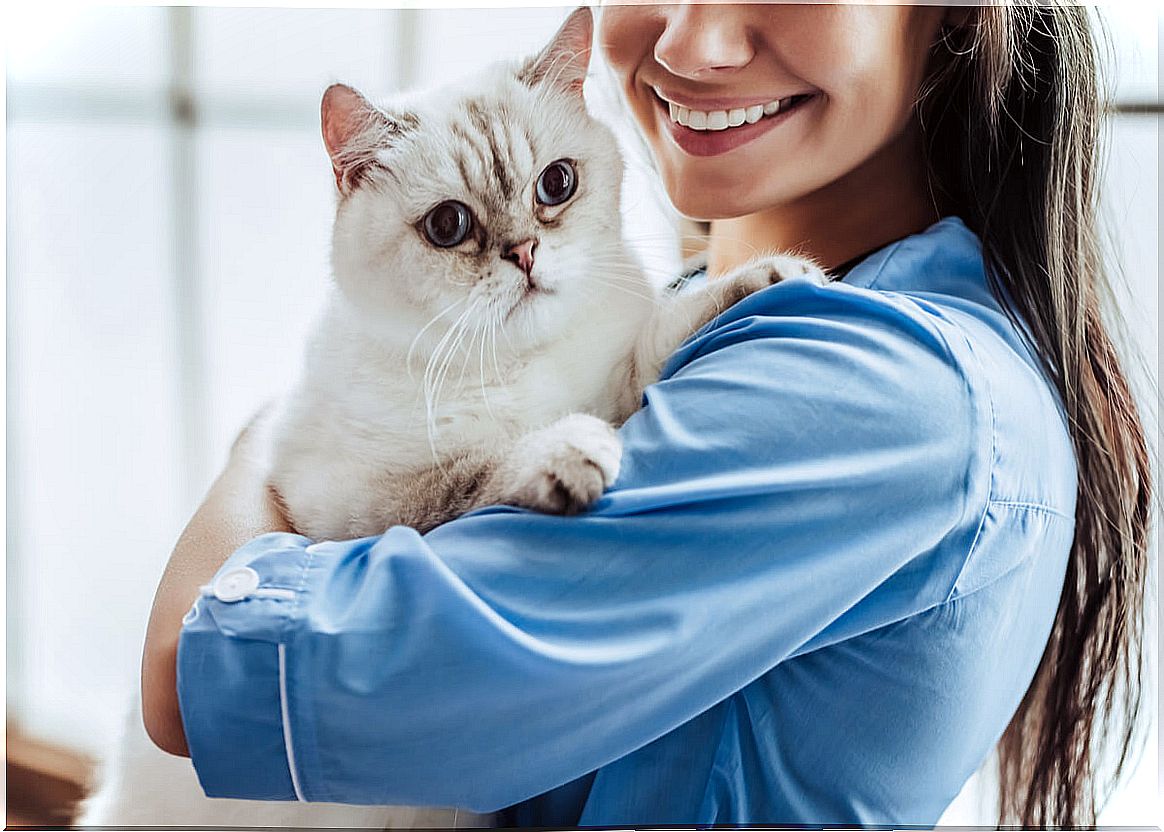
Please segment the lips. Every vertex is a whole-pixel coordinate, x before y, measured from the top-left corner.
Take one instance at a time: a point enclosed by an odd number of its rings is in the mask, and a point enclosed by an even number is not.
[[[657,112],[665,130],[682,150],[692,156],[713,156],[728,152],[756,139],[800,113],[820,97],[815,93],[800,93],[765,100],[761,97],[750,99],[716,99],[704,100],[685,98],[653,88]]]

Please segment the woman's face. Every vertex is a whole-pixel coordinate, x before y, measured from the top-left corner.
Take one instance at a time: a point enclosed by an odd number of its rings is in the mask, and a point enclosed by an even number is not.
[[[665,186],[677,208],[688,216],[704,219],[738,217],[796,201],[869,166],[900,165],[900,153],[894,153],[911,121],[914,103],[945,8],[932,6],[695,3],[678,5],[648,3],[604,7],[598,37],[631,109],[655,155]]]

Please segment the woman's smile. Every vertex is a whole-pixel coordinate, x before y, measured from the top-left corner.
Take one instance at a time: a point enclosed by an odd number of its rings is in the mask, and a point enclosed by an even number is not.
[[[815,93],[799,93],[782,97],[718,98],[700,98],[651,86],[660,132],[669,135],[678,147],[689,155],[705,157],[719,155],[753,141],[786,122],[820,97]]]

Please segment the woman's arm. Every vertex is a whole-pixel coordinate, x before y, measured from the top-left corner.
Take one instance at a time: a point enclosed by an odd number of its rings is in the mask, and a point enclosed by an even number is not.
[[[989,498],[990,403],[977,396],[942,337],[914,303],[794,280],[744,300],[680,350],[620,432],[625,450],[620,478],[590,511],[570,518],[492,506],[423,534],[402,526],[370,539],[317,543],[289,533],[253,539],[231,556],[184,625],[178,652],[178,691],[193,762],[208,796],[355,803],[454,805],[487,812],[546,791],[624,756],[703,712],[789,658],[914,615],[950,598]],[[250,589],[235,593],[232,576]]]
[[[174,755],[189,756],[179,709],[176,685],[176,659],[182,619],[199,593],[200,587],[207,583],[230,554],[252,538],[267,532],[292,530],[265,486],[266,466],[262,464],[262,429],[266,412],[260,412],[236,439],[225,470],[220,474],[177,542],[156,593],[144,644],[141,685],[143,718],[147,732],[156,745]]]

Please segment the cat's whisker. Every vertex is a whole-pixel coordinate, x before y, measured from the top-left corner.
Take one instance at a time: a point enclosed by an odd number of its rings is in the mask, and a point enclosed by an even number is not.
[[[476,300],[466,312],[458,335],[446,352],[447,356],[441,371],[437,384],[437,397],[442,392],[450,371],[452,362],[457,353],[462,352],[465,338],[470,332],[468,321],[469,316],[474,312],[480,304],[480,300]],[[460,380],[463,380],[465,361],[463,360]],[[468,351],[466,349],[466,361]],[[468,348],[471,349],[471,342]]]
[[[504,380],[503,375],[499,365],[497,353],[497,332],[500,325],[500,319],[496,316],[491,318],[490,328],[491,336],[491,346],[494,367],[498,382],[503,384]]]
[[[426,379],[428,387],[427,396],[430,403],[430,411],[435,411],[448,367],[463,335],[462,325],[466,315],[462,315],[448,334],[448,340],[442,344],[439,353],[435,355],[431,372]]]
[[[643,276],[640,272],[620,269],[615,265],[593,264],[593,273],[595,276],[606,277],[606,276],[615,277],[630,283],[636,284],[648,289],[651,288],[651,282]]]
[[[506,340],[506,345],[512,355],[513,352],[513,343],[510,337],[509,329],[506,323],[506,317],[499,312],[499,327]],[[509,312],[506,309],[506,314]]]
[[[468,364],[479,335],[483,336],[483,328],[479,325],[471,329],[472,336],[463,350],[462,361],[458,378],[458,383],[463,388],[464,379]]]
[[[458,305],[465,302],[467,298],[460,298],[435,315],[431,320],[422,327],[412,341],[406,354],[405,365],[410,380],[416,380],[412,370],[412,359],[416,348],[425,332],[435,324],[438,320],[444,316]]]
[[[629,271],[621,271],[612,267],[604,267],[600,266],[595,268],[591,276],[592,278],[616,280],[625,283],[629,285],[638,286],[646,290],[651,290],[651,284],[638,273]]]
[[[653,284],[648,281],[643,279],[640,275],[631,273],[622,273],[611,270],[599,269],[595,276],[601,278],[620,282],[630,286],[640,288],[650,294],[656,291]]]
[[[478,366],[479,368],[480,390],[485,407],[490,419],[495,423],[498,421],[492,410],[487,391],[485,381],[485,350],[486,336],[492,324],[492,316],[487,320],[487,326],[480,329],[481,337]]]
[[[470,332],[471,336],[462,351],[462,361],[457,381],[459,391],[464,389],[465,376],[469,366],[469,361],[479,338],[482,334],[482,327],[476,326]]]
[[[424,379],[424,385],[426,412],[426,427],[430,449],[436,462],[440,466],[440,458],[436,446],[436,438],[438,431],[436,420],[436,412],[448,368],[465,332],[464,324],[475,310],[480,301],[475,301],[463,311],[435,348],[426,368]]]
[[[431,354],[427,363],[424,378],[424,385],[427,399],[431,396],[432,383],[435,379],[436,370],[443,360],[444,352],[451,340],[455,339],[458,328],[465,316],[466,312],[462,312],[442,337]]]
[[[655,298],[636,291],[626,286],[615,283],[606,282],[605,285],[612,289],[641,299],[645,301],[653,302]]]
[[[650,285],[643,282],[642,278],[634,273],[600,269],[590,278],[598,283],[638,297],[649,302],[654,303],[658,301],[658,296],[652,294]]]
[[[597,266],[609,264],[628,268],[626,259],[615,255],[589,255],[586,261],[588,265]],[[660,277],[669,281],[675,277],[675,270],[646,266],[637,266],[635,273],[647,277]]]
[[[623,234],[623,240],[631,244],[637,243],[648,244],[654,242],[681,244],[685,241],[697,241],[706,243],[712,239],[712,235],[708,233],[682,233],[671,235],[664,232],[640,232],[635,234]],[[759,247],[745,238],[727,234],[717,234],[716,238],[721,241],[734,243],[744,247],[750,254],[750,259],[777,253],[800,256],[804,253],[800,246],[784,247]]]

